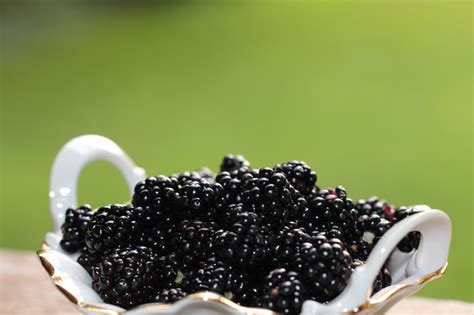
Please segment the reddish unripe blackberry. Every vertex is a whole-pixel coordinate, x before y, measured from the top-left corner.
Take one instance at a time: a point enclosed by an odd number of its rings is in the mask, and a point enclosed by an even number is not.
[[[241,155],[236,155],[230,154],[226,156],[225,156],[220,166],[220,171],[227,171],[229,172],[242,169],[249,169],[250,167],[250,163]]]
[[[63,238],[60,242],[61,248],[68,252],[73,253],[79,250],[85,246],[85,235],[86,231],[89,226],[93,212],[90,206],[86,204],[76,209],[70,208],[66,210],[64,223],[61,228],[63,234]]]
[[[358,201],[355,205],[355,209],[359,212],[360,215],[364,215],[371,216],[372,214],[376,214],[382,218],[390,220],[394,217],[395,211],[394,207],[386,202],[385,200],[382,200],[375,196],[374,196],[366,200],[362,199]]]
[[[160,175],[155,177],[149,177],[143,181],[138,182],[135,188],[132,202],[135,206],[139,206],[145,210],[147,225],[154,227],[157,224],[167,224],[178,221],[174,216],[178,214],[175,210],[177,206],[177,202],[180,198],[178,191],[180,185],[177,178],[164,176]]]
[[[302,281],[310,287],[312,298],[319,302],[326,302],[331,300],[337,296],[343,290],[347,284],[351,271],[350,267],[352,260],[350,255],[344,247],[343,243],[338,239],[332,239],[328,240],[325,236],[321,235],[313,239],[313,244],[309,243],[304,243],[298,251],[294,259],[293,266],[294,270],[298,272],[304,277]]]
[[[151,302],[157,285],[164,285],[158,256],[151,250],[145,247],[128,247],[120,249],[116,249],[109,255],[105,257],[93,273],[93,289],[97,291],[104,302],[109,303],[123,307],[127,309],[140,304]]]
[[[214,223],[210,222],[209,223],[196,220],[184,220],[176,227],[175,234],[171,241],[171,247],[179,258],[185,263],[196,263],[202,260],[202,259],[210,256],[214,249],[214,243],[213,239],[214,235],[215,227]]]
[[[413,231],[403,238],[401,242],[397,246],[400,251],[405,252],[410,252],[413,250],[418,248],[421,238],[421,233],[417,231]],[[421,212],[421,210],[417,210],[413,207],[400,207],[396,209],[394,217],[394,222],[399,222],[407,217],[417,213]]]
[[[174,288],[167,288],[159,290],[157,294],[155,296],[153,301],[155,302],[167,304],[173,303],[185,297],[187,294],[182,288],[176,287]]]
[[[263,285],[263,294],[260,298],[262,307],[267,308],[279,313],[288,314],[300,314],[303,302],[307,299],[307,295],[299,274],[297,272],[289,271],[283,268],[272,270],[266,278]]]
[[[95,255],[100,255],[107,254],[111,250],[121,246],[132,244],[139,234],[142,228],[142,224],[144,213],[142,208],[131,205],[122,205],[115,204],[99,208],[94,214],[88,226],[85,236],[85,243],[89,252]]]
[[[311,169],[305,162],[301,161],[297,161],[293,160],[282,164],[276,165],[273,169],[277,172],[281,172],[285,174],[290,184],[304,195],[309,195],[313,190],[315,186],[317,180],[317,176],[315,172],[311,170]]]
[[[184,277],[182,285],[186,292],[191,293],[203,291],[211,291],[225,295],[236,296],[241,294],[246,287],[246,282],[245,277],[240,268],[237,268],[230,264],[223,262],[215,257],[211,257],[198,263],[197,265],[189,267],[184,272]]]
[[[268,239],[270,234],[266,227],[258,223],[259,221],[257,214],[250,212],[243,212],[238,214],[230,226],[226,229],[218,230],[215,234],[215,251],[223,260],[235,263],[244,266],[254,265],[262,262],[268,257],[269,249]]]

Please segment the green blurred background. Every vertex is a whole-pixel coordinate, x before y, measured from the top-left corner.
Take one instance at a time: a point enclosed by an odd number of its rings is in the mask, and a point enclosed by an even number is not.
[[[425,203],[446,211],[453,221],[454,233],[447,275],[426,287],[419,295],[473,301],[472,94],[472,3],[468,1],[353,1],[320,2],[258,1],[222,2],[177,1],[149,3],[73,1],[17,1],[0,3],[2,15],[1,208],[1,248],[36,250],[52,226],[48,208],[49,171],[55,155],[64,143],[74,136],[95,133],[112,138],[151,174],[164,174],[207,166],[216,170],[222,156],[230,152],[243,154],[257,167],[293,159],[306,160],[317,172],[322,186],[344,185],[353,199],[365,198],[375,194],[396,205]],[[79,188],[80,201],[97,205],[129,199],[126,187],[117,170],[104,163],[95,163],[86,168],[80,179]]]

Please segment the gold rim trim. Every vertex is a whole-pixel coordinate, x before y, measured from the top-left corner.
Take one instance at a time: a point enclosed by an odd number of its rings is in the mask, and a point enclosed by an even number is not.
[[[67,288],[68,284],[61,276],[57,275],[54,267],[46,255],[50,247],[43,243],[40,250],[37,251],[37,254],[43,267],[49,274],[54,285],[67,297],[69,301],[75,304],[79,307],[93,312],[111,315],[120,315],[123,313],[108,309],[88,304],[84,302],[82,297],[74,294]],[[443,267],[436,271],[422,276],[410,283],[395,285],[389,290],[382,295],[376,298],[370,298],[363,304],[346,313],[347,314],[357,314],[368,309],[376,307],[407,288],[418,286],[439,278],[445,274],[448,264],[447,262]],[[188,296],[184,299],[191,300],[197,300],[217,303],[230,308],[238,312],[245,313],[248,315],[276,315],[277,313],[266,309],[252,308],[241,306],[218,294],[211,292],[200,292]],[[134,311],[145,310],[159,310],[169,308],[173,304],[148,304],[129,309]]]

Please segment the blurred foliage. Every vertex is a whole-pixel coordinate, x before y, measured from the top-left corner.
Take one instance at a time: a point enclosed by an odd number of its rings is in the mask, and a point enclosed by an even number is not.
[[[168,173],[208,166],[215,170],[225,152],[242,153],[257,167],[293,159],[306,160],[317,172],[322,186],[344,185],[354,200],[376,194],[397,205],[425,203],[447,211],[453,222],[454,232],[448,272],[444,278],[429,285],[420,294],[424,296],[473,300],[472,99],[472,5],[471,1],[309,2],[264,1],[202,2],[170,1],[136,5],[124,1],[95,4],[91,1],[2,1],[2,18],[1,212],[1,247],[33,250],[39,247],[46,232],[53,228],[48,209],[49,171],[56,153],[67,140],[80,134],[95,133],[115,139],[149,174]],[[117,170],[104,163],[94,163],[85,170],[80,180],[80,200],[96,206],[129,199],[127,190]]]

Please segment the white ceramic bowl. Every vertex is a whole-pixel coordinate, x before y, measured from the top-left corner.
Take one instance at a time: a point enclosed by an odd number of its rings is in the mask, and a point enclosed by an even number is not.
[[[105,160],[115,165],[123,174],[129,186],[132,195],[136,182],[145,178],[144,170],[136,166],[120,147],[107,138],[95,135],[85,135],[73,139],[66,144],[57,155],[51,172],[50,205],[56,231],[47,233],[43,248],[37,252],[42,264],[49,274],[56,287],[82,312],[88,314],[250,314],[273,314],[268,310],[243,307],[236,304],[222,296],[211,292],[204,292],[191,295],[171,305],[154,303],[144,305],[128,310],[103,302],[97,293],[92,289],[90,275],[75,261],[78,255],[64,252],[59,244],[62,237],[60,227],[63,223],[65,210],[70,207],[77,207],[76,185],[81,171],[88,163],[98,160]],[[413,294],[422,288],[426,283],[443,275],[446,269],[451,233],[451,224],[447,215],[439,210],[434,210],[425,205],[413,206],[425,210],[409,217],[396,224],[380,239],[370,255],[365,265],[357,268],[353,273],[346,288],[339,296],[329,303],[323,304],[313,301],[305,301],[301,314],[348,314],[383,313],[401,299]],[[397,245],[403,237],[412,231],[419,231],[422,235],[419,248],[411,253],[403,253],[397,249]],[[392,276],[392,285],[371,296],[372,284],[382,266],[388,260],[388,270]]]

